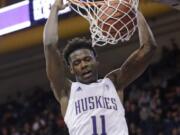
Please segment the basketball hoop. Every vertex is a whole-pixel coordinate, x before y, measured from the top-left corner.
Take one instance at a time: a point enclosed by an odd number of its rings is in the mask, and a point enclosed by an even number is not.
[[[92,40],[92,45],[103,46],[107,44],[107,43],[111,44],[115,44],[119,41],[128,41],[130,38],[134,33],[136,29],[137,25],[136,15],[139,2],[139,0],[101,0],[103,1],[87,0],[82,1],[76,0],[69,0],[71,4],[70,5],[71,8],[80,15],[89,21]]]

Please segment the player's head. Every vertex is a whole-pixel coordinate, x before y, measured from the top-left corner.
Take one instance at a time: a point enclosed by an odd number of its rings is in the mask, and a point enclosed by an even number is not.
[[[69,66],[71,73],[75,75],[77,81],[87,84],[96,81],[98,76],[97,69],[98,62],[96,60],[96,52],[92,45],[91,41],[88,40],[84,38],[75,38],[68,42],[68,43],[63,51],[64,58],[67,65]]]

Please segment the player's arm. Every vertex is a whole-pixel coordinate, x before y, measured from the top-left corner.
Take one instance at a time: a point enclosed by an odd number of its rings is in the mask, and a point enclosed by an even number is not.
[[[44,49],[46,64],[46,70],[48,78],[50,82],[55,96],[58,101],[60,102],[63,98],[68,96],[68,93],[70,89],[71,82],[65,78],[64,67],[63,60],[60,52],[58,48],[58,12],[59,10],[64,8],[63,3],[61,3],[61,0],[56,0],[55,4],[53,5],[51,10],[50,15],[45,25],[43,39],[44,45]]]
[[[129,57],[123,64],[120,68],[113,71],[108,74],[107,75],[106,77],[110,78],[113,82],[117,88],[118,90],[122,90],[126,87],[133,81],[142,74],[150,63],[155,51],[157,46],[153,34],[144,17],[142,14],[143,13],[138,12],[138,19],[137,17],[138,25],[138,29],[139,35],[140,45],[139,49],[138,49],[132,53]]]
[[[178,10],[180,10],[180,0],[151,0],[151,1],[165,4],[169,6]]]

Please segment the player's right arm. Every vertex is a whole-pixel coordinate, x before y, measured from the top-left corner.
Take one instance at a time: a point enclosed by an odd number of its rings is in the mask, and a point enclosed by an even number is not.
[[[64,112],[66,108],[63,108],[64,103],[67,104],[71,83],[65,76],[63,60],[62,55],[59,50],[58,47],[58,12],[59,10],[64,8],[63,3],[62,4],[61,0],[56,0],[56,1],[52,7],[49,18],[48,19],[45,25],[43,36],[44,49],[46,64],[46,69],[47,75],[49,80],[54,94],[56,99],[59,101],[57,102],[61,102],[61,109],[62,113]]]

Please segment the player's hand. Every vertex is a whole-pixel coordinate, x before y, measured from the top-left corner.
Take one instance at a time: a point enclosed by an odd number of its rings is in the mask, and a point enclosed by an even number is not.
[[[145,19],[142,13],[140,12],[142,11],[137,10],[137,21],[138,23],[142,23]]]
[[[56,0],[54,4],[54,7],[55,5],[58,9],[59,10],[65,9],[68,5],[68,3],[64,4],[63,1],[64,0]]]

